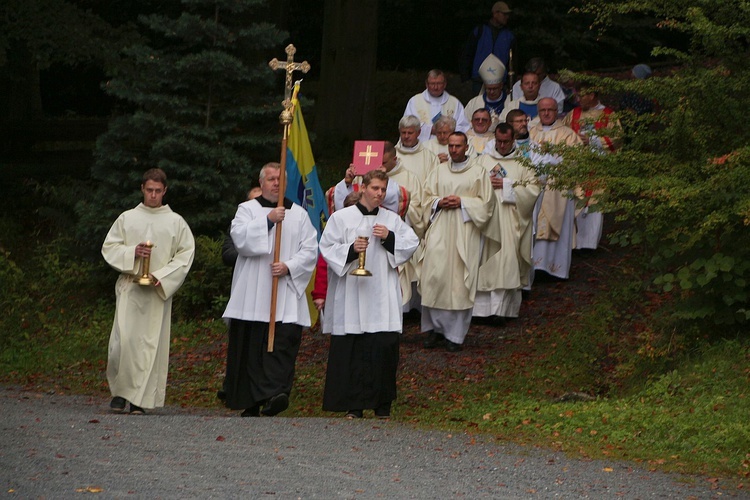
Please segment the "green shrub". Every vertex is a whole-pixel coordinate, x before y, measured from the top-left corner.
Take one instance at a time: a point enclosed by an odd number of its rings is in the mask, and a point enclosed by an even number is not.
[[[222,238],[213,239],[206,236],[197,236],[195,258],[191,269],[173,304],[173,311],[176,318],[208,318],[221,316],[226,306],[231,284],[233,268],[224,265],[221,259]]]
[[[699,325],[702,330],[720,335],[732,335],[750,321],[750,298],[747,285],[750,278],[750,179],[750,132],[737,124],[744,122],[744,110],[750,106],[750,71],[742,61],[750,41],[742,8],[736,0],[720,0],[707,8],[691,5],[684,9],[675,9],[667,3],[644,0],[626,3],[603,0],[586,0],[587,9],[605,26],[616,25],[623,16],[648,14],[662,20],[658,26],[691,35],[690,48],[684,52],[662,47],[654,48],[653,55],[669,55],[676,63],[669,71],[644,81],[618,81],[575,74],[576,79],[588,81],[607,93],[635,92],[657,103],[655,112],[638,117],[625,113],[618,114],[628,134],[625,148],[617,153],[603,156],[585,151],[567,151],[565,162],[552,172],[564,187],[590,182],[606,188],[607,195],[600,197],[602,210],[615,212],[619,220],[626,223],[622,231],[612,236],[611,242],[630,246],[642,255],[644,268],[667,299],[662,304],[671,311],[674,322],[671,326],[680,330]]]

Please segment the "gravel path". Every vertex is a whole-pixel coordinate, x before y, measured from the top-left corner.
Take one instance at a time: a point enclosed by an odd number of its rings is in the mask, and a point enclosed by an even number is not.
[[[441,498],[671,498],[698,499],[723,497],[750,498],[742,491],[708,478],[674,475],[637,469],[626,463],[570,459],[561,454],[495,442],[489,437],[416,430],[400,424],[369,419],[349,421],[339,418],[243,418],[217,410],[188,411],[174,407],[161,408],[144,416],[119,415],[108,411],[108,400],[27,392],[10,387],[0,390],[3,419],[0,437],[0,478],[5,496],[23,498],[69,498],[95,494],[105,498]]]

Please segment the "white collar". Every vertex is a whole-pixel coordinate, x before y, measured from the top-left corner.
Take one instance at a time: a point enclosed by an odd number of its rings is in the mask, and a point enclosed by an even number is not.
[[[431,105],[439,105],[441,106],[449,101],[450,95],[446,90],[438,97],[433,97],[426,88],[422,93],[423,98]]]

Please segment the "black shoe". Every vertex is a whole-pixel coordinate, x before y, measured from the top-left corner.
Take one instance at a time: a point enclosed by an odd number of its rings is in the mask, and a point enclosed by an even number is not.
[[[282,393],[277,395],[270,398],[261,411],[262,414],[266,416],[274,416],[282,412],[288,408],[289,404],[289,399],[287,394]]]
[[[406,324],[408,323],[411,324],[419,323],[421,319],[421,314],[417,309],[413,309],[403,314],[403,323]]]
[[[126,410],[125,409],[127,402],[124,398],[117,396],[112,399],[110,403],[110,408],[118,412],[122,412]]]
[[[506,326],[506,319],[503,317],[494,315],[489,318],[489,324],[494,327],[499,328]]]
[[[346,419],[350,420],[363,418],[363,410],[359,409],[360,410],[348,410],[345,416]]]
[[[259,417],[260,415],[260,405],[257,405],[250,408],[245,409],[240,415],[242,417]]]
[[[385,403],[377,407],[374,411],[375,416],[379,419],[389,419],[391,411],[391,402]]]
[[[432,331],[427,332],[427,339],[424,341],[423,346],[424,348],[431,349],[437,347],[447,340],[445,338],[442,334]]]
[[[130,403],[130,414],[137,415],[141,415],[145,414],[145,410],[142,408],[133,404],[134,403]]]
[[[446,339],[445,341],[446,343],[446,350],[453,353],[458,352],[462,350],[462,345],[451,341]]]
[[[218,390],[216,394],[217,398],[222,401],[226,401],[226,392],[223,390]]]

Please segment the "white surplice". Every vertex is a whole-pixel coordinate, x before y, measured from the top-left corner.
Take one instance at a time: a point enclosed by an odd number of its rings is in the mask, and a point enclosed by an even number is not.
[[[376,215],[364,215],[361,209],[362,205],[358,204],[334,212],[328,221],[320,241],[320,252],[328,264],[328,287],[322,333],[338,335],[402,331],[402,296],[398,268],[409,260],[419,244],[419,239],[411,228],[394,213],[388,210],[378,209]],[[369,236],[365,267],[373,275],[368,277],[351,276],[350,272],[357,268],[358,260],[348,261],[350,249],[362,227],[368,227],[367,234],[371,234],[371,229],[376,223],[386,226],[394,235],[394,253],[387,251],[380,238]]]
[[[231,225],[230,233],[238,254],[233,275],[230,299],[222,317],[250,321],[269,322],[270,316],[272,277],[269,270],[272,263],[276,237],[276,227],[269,228],[267,216],[273,208],[263,206],[255,199],[240,204]],[[275,318],[279,322],[297,324],[303,326],[311,326],[310,313],[305,293],[317,261],[317,233],[310,220],[307,211],[295,203],[284,214],[279,260],[289,268],[289,274],[279,277]]]

